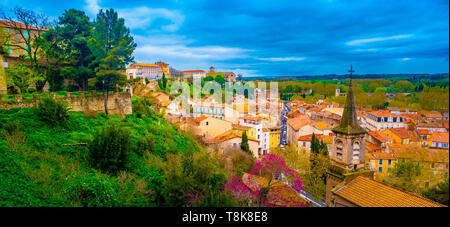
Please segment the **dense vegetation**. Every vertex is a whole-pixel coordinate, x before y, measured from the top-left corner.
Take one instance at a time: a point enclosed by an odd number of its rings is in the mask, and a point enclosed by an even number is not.
[[[353,79],[355,101],[358,106],[375,109],[384,109],[388,107],[406,107],[418,110],[429,110],[448,111],[449,101],[449,92],[448,79],[423,80],[413,79],[408,80],[380,79]],[[339,88],[341,93],[346,92],[348,88],[349,80],[334,81],[332,80],[325,81],[293,81],[279,82],[280,99],[289,100],[304,100],[309,103],[316,103],[319,99],[323,99],[336,102],[343,105],[345,101],[345,96],[335,96],[336,89]],[[388,98],[386,93],[395,93],[394,97]]]
[[[49,124],[40,116],[38,108],[0,110],[0,189],[0,206],[178,206],[235,205],[234,201],[220,191],[226,176],[216,159],[203,150],[191,136],[182,133],[155,113],[145,101],[135,98],[132,104],[140,106],[133,115],[128,115],[123,119],[119,117],[101,113],[95,116],[87,116],[81,112],[69,112],[68,119],[60,119],[57,124]],[[193,193],[204,192],[201,199],[197,198],[195,204],[189,203]],[[111,144],[115,144],[113,149],[108,149]]]

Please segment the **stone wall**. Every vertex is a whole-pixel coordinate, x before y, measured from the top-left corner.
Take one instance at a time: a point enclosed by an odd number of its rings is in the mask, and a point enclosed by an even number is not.
[[[85,94],[81,91],[79,95],[71,95],[71,93],[67,93],[67,96],[63,97],[56,97],[56,93],[52,93],[52,96],[60,101],[68,103],[71,108],[71,111],[100,112],[104,112],[104,94],[97,94],[95,91],[90,94]],[[118,92],[113,94],[109,94],[108,101],[108,110],[110,114],[120,115],[124,116],[125,115],[132,114],[132,106],[131,97],[130,93],[126,92]],[[23,99],[21,95],[16,95],[14,100],[6,101],[8,100],[0,100],[0,109],[23,108],[37,108],[40,97],[37,93],[30,99]]]
[[[4,59],[2,54],[0,54],[0,95],[3,94],[7,94],[7,87],[5,74],[4,63]]]

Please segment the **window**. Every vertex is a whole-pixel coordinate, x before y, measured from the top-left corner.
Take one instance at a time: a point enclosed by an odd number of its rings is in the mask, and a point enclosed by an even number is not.
[[[206,125],[208,125],[208,122],[206,122]]]
[[[381,174],[383,169],[382,168],[382,167],[379,167],[378,169]]]
[[[384,117],[384,122],[388,122],[388,117]]]
[[[388,160],[388,165],[392,165],[392,160]]]
[[[380,159],[379,162],[380,165],[384,164],[383,163],[383,159]]]

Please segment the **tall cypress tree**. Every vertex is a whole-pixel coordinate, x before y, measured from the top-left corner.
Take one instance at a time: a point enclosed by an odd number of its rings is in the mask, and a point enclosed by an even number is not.
[[[241,149],[246,152],[252,155],[252,154],[249,147],[247,134],[245,133],[247,132],[243,131],[242,136]]]

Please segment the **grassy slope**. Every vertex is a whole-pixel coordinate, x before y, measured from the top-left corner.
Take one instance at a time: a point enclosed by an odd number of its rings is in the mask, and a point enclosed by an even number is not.
[[[91,168],[87,161],[87,148],[83,146],[62,146],[66,144],[88,143],[93,137],[97,129],[108,122],[108,117],[101,113],[95,118],[87,117],[81,112],[70,112],[70,119],[64,127],[51,127],[39,120],[36,109],[13,109],[11,110],[0,110],[0,130],[6,122],[15,120],[20,122],[25,136],[24,140],[2,136],[0,138],[0,206],[77,206],[86,204],[71,195],[70,186],[75,184],[78,180],[92,175],[106,183],[100,187],[112,187],[114,191],[111,195],[114,199],[96,203],[96,205],[117,206],[159,206],[158,194],[161,190],[160,186],[164,179],[160,169],[149,163],[147,158],[132,152],[130,156],[130,166],[127,173],[116,177],[101,173],[97,170]],[[164,157],[166,152],[182,152],[189,149],[198,150],[198,145],[192,140],[179,133],[176,128],[157,116],[138,118],[133,115],[128,115],[125,120],[115,116],[109,116],[110,120],[122,121],[124,125],[130,128],[133,146],[136,144],[138,137],[143,137],[148,133],[154,136],[154,156]]]

